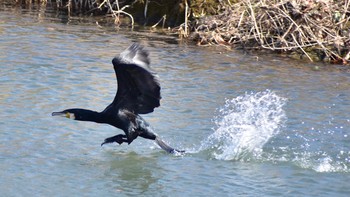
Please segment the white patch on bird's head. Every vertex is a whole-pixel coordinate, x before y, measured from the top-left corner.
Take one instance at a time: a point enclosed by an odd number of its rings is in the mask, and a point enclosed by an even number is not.
[[[72,113],[67,112],[66,114],[66,118],[68,118],[74,120],[76,119],[75,115],[76,114]]]

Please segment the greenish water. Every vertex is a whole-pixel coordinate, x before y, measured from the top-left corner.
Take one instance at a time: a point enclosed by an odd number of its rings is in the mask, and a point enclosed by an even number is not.
[[[350,73],[342,68],[331,69],[321,64],[310,64],[266,55],[257,57],[234,51],[227,51],[189,45],[180,42],[175,38],[143,32],[97,25],[92,21],[60,21],[43,12],[34,12],[18,9],[0,8],[0,15],[0,181],[1,196],[129,196],[133,195],[154,196],[349,196],[350,169]],[[144,117],[161,137],[174,147],[188,151],[183,155],[168,155],[151,141],[139,138],[130,145],[111,145],[99,147],[105,138],[122,132],[110,126],[51,117],[51,112],[73,107],[81,107],[102,111],[113,99],[116,89],[116,82],[111,60],[133,42],[140,42],[149,50],[153,69],[159,76],[162,89],[161,107]]]

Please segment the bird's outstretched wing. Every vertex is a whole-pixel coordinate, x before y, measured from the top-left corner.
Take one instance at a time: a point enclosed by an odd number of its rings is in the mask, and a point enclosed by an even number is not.
[[[138,44],[134,43],[124,51],[120,55],[119,57],[115,57],[112,61],[116,75],[118,83],[118,89],[115,98],[111,105],[119,109],[125,109],[132,112],[136,114],[144,114],[148,113],[153,112],[155,108],[160,106],[160,86],[154,75],[150,72],[149,67],[150,61],[147,52]]]

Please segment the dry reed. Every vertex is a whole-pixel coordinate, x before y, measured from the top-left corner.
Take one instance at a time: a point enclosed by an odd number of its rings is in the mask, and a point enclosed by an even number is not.
[[[192,30],[192,38],[196,40],[199,45],[218,44],[240,46],[246,49],[266,49],[281,52],[302,52],[311,62],[317,57],[325,61],[329,61],[335,63],[348,64],[350,56],[350,9],[350,5],[349,0],[342,1],[330,0],[243,0],[226,7],[226,11],[222,14],[197,20],[193,25]]]
[[[134,24],[134,20],[133,16],[129,13],[124,10],[129,7],[134,3],[137,1],[132,2],[129,4],[124,0],[118,1],[120,0],[56,0],[56,8],[62,10],[66,10],[69,17],[82,14],[82,15],[86,15],[90,14],[99,15],[111,14],[114,18],[114,20],[115,24],[120,25],[120,21],[121,15],[125,15],[129,17],[131,19],[131,23],[132,27]],[[38,0],[41,1],[48,1],[46,0]]]

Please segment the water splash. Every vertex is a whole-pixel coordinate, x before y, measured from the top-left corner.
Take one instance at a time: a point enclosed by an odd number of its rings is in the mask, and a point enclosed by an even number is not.
[[[196,153],[201,152],[209,155],[210,158],[214,158],[219,160],[252,161],[280,163],[289,163],[296,166],[322,173],[335,172],[350,172],[350,149],[348,137],[349,133],[345,128],[349,128],[350,121],[346,122],[345,126],[339,126],[339,122],[330,124],[326,121],[319,123],[317,129],[314,125],[309,129],[303,122],[295,129],[295,123],[288,125],[288,128],[284,128],[287,123],[287,118],[283,109],[288,99],[278,96],[274,91],[269,90],[260,92],[254,93],[246,93],[236,98],[230,99],[226,99],[224,106],[217,110],[217,115],[212,119],[215,125],[214,132],[202,141],[199,148],[195,148],[191,150],[186,150],[187,153]],[[301,122],[304,117],[300,117]]]
[[[215,158],[221,160],[249,160],[250,155],[260,154],[264,145],[273,137],[278,134],[285,121],[285,113],[282,108],[286,102],[285,98],[278,96],[275,92],[268,90],[256,93],[246,93],[245,95],[232,99],[227,99],[224,106],[219,111],[219,115],[213,118],[216,126],[213,131],[216,131],[203,141],[200,149],[203,150],[210,149]]]
[[[313,136],[309,140],[306,132],[302,134],[297,134],[293,137],[286,137],[282,135],[279,135],[279,139],[271,143],[269,150],[264,149],[264,152],[260,158],[264,161],[270,161],[278,163],[281,162],[287,162],[302,168],[309,169],[314,171],[324,173],[335,172],[339,172],[350,173],[350,152],[346,142],[341,141],[336,139],[340,136],[328,136],[323,133],[317,136]],[[303,131],[292,131],[298,133]],[[294,137],[299,135],[299,138]],[[324,141],[326,138],[328,141]]]

